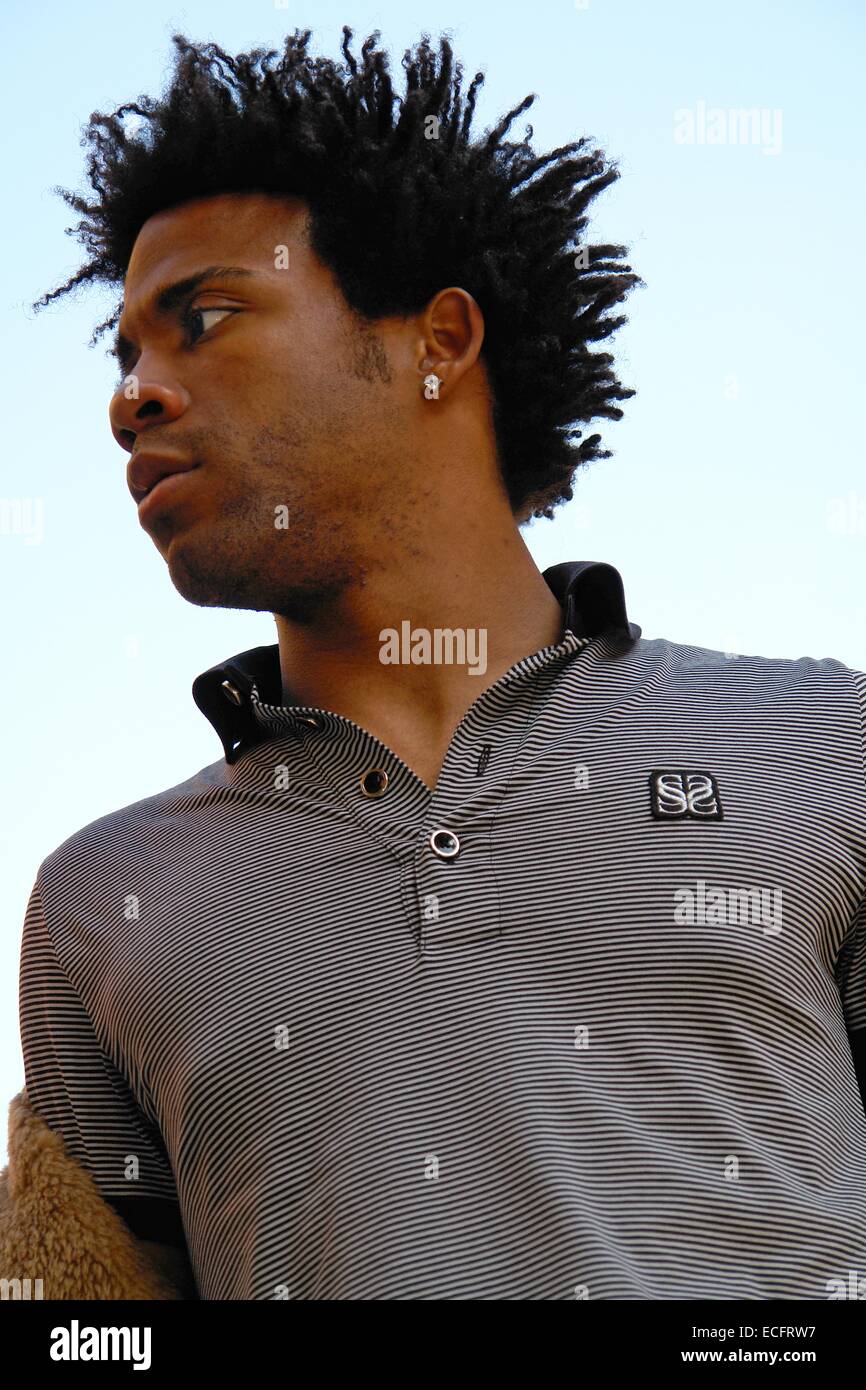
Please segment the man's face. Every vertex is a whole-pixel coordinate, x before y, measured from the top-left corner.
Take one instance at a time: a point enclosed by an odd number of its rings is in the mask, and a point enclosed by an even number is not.
[[[126,274],[119,338],[126,339],[124,369],[136,381],[119,386],[109,408],[114,437],[133,455],[127,465],[176,459],[197,465],[164,495],[145,504],[140,521],[166,560],[174,587],[192,603],[264,610],[312,622],[319,604],[360,580],[392,528],[406,521],[405,472],[419,377],[410,368],[410,341],[397,320],[382,321],[383,339],[362,331],[333,278],[306,243],[306,207],[297,201],[247,193],[202,199],[159,214],[142,226]],[[157,304],[164,291],[213,267],[234,268],[226,276],[210,271],[195,288],[180,289]],[[395,380],[388,361],[405,354]]]

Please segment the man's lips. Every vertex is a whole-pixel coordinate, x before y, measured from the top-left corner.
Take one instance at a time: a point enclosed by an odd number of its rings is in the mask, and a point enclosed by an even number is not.
[[[138,503],[147,495],[161,478],[174,474],[192,471],[198,464],[169,454],[148,453],[140,450],[132,459],[127,470],[127,484],[133,499]]]

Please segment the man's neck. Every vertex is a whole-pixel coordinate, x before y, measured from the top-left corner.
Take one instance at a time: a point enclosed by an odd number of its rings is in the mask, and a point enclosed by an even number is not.
[[[325,709],[354,721],[392,749],[428,786],[433,788],[456,726],[477,697],[519,660],[559,641],[563,628],[563,612],[515,528],[490,547],[467,544],[448,557],[438,553],[418,563],[375,569],[314,623],[301,625],[276,614],[284,702]]]

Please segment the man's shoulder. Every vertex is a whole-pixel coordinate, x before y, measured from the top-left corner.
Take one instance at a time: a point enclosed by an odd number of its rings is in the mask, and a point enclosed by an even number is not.
[[[846,750],[862,762],[866,748],[866,673],[832,656],[779,657],[723,650],[660,638],[639,638],[625,658],[635,664],[625,683],[640,688],[639,706],[658,717],[704,733],[713,729],[722,740],[751,733],[778,748],[787,740],[806,760],[811,739],[815,758]]]
[[[855,687],[866,688],[866,674],[836,658],[805,655],[794,657],[778,657],[747,653],[739,650],[723,650],[661,638],[642,637],[634,645],[634,653],[655,666],[694,681],[702,679],[709,685],[750,689],[758,696],[762,690],[769,692],[813,692],[820,687],[854,692]]]
[[[183,781],[104,814],[80,827],[45,856],[39,867],[39,878],[44,892],[54,885],[66,887],[75,881],[98,888],[105,876],[114,877],[119,873],[128,875],[130,867],[158,857],[183,835],[190,818],[210,803],[217,802],[228,783],[225,759],[204,767]]]

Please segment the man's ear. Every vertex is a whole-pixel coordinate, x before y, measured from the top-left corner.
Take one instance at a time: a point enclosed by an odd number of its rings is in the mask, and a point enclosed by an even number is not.
[[[422,379],[432,372],[440,381],[439,396],[452,394],[458,383],[477,362],[484,339],[484,319],[478,304],[472,295],[460,287],[449,287],[438,292],[420,316],[420,331],[416,352],[416,366]]]

